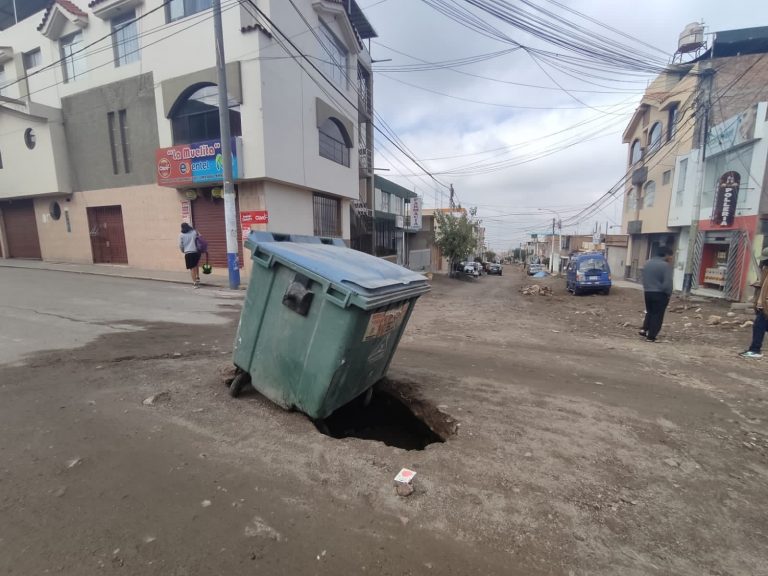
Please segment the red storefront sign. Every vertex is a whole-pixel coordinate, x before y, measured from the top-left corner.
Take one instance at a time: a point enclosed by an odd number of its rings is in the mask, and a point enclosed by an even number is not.
[[[266,224],[269,222],[268,211],[240,211],[240,221],[243,238],[246,239],[251,229],[251,225]]]
[[[741,178],[739,173],[734,171],[729,171],[722,175],[719,180],[715,195],[712,215],[711,220],[712,224],[721,228],[729,228],[733,227],[737,206]]]

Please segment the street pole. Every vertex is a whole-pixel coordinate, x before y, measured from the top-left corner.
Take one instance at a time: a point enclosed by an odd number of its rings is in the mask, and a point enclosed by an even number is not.
[[[218,101],[221,142],[221,150],[223,169],[223,189],[227,254],[229,285],[230,289],[238,289],[240,284],[240,274],[238,256],[237,218],[233,174],[229,110],[222,21],[221,16],[221,0],[213,0],[213,13],[218,83]]]
[[[706,148],[709,126],[709,117],[711,102],[712,86],[714,70],[710,69],[705,69],[701,79],[701,95],[703,102],[700,102],[696,113],[700,114],[699,126],[696,182],[694,193],[694,197],[686,258],[683,281],[683,293],[686,298],[690,295],[693,285],[694,250],[698,233],[698,223],[700,215],[705,173]]]
[[[556,219],[554,216],[552,219],[552,236],[551,241],[550,264],[550,271],[554,276],[554,269],[555,271],[554,262],[554,257],[555,235],[555,231]]]

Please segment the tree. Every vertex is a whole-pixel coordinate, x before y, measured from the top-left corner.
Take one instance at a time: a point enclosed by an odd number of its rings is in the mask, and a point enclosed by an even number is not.
[[[455,265],[459,262],[467,259],[472,252],[476,245],[475,229],[467,214],[462,212],[460,216],[436,210],[435,215],[437,226],[435,236],[435,243],[441,250],[443,254],[450,262],[450,275],[453,276]]]
[[[488,262],[495,262],[497,257],[497,255],[494,251],[490,250],[489,250],[484,253],[485,259]]]

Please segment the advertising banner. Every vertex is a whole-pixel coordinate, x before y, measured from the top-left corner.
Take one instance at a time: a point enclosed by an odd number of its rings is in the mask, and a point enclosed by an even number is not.
[[[410,205],[410,229],[421,230],[422,226],[422,197],[411,198]]]
[[[740,174],[734,171],[730,171],[725,173],[720,177],[715,194],[714,200],[713,211],[711,220],[713,224],[722,228],[729,228],[733,226],[736,213],[740,183]]]
[[[268,211],[240,211],[240,217],[241,229],[244,241],[247,238],[251,230],[251,225],[262,224],[266,224],[269,222]]]
[[[179,188],[186,186],[213,184],[221,184],[223,180],[223,160],[221,152],[221,143],[218,139],[176,146],[156,150],[156,169],[158,185]],[[240,175],[238,163],[236,138],[232,138],[232,159],[233,173],[236,180]]]

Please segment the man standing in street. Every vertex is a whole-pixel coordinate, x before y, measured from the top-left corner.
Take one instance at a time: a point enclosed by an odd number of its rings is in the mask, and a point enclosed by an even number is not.
[[[646,313],[642,329],[639,333],[649,342],[655,342],[662,325],[664,316],[672,291],[673,268],[672,270],[673,250],[668,246],[663,246],[658,249],[655,257],[646,262],[642,273]]]
[[[759,285],[756,288],[756,292],[754,300],[756,314],[753,326],[753,331],[752,340],[749,349],[739,354],[741,357],[758,359],[763,357],[761,349],[765,335],[768,330],[768,248],[765,248],[761,253]]]

